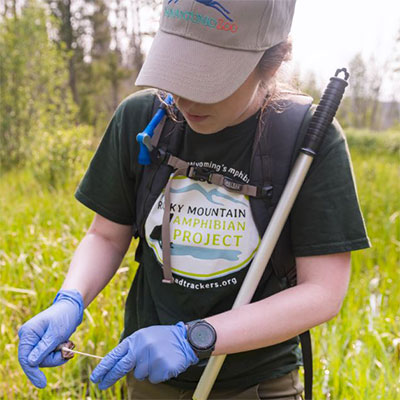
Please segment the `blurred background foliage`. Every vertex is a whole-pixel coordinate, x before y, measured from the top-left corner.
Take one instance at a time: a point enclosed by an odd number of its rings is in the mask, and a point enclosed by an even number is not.
[[[109,2],[101,0],[0,0],[0,60],[0,173],[25,164],[34,150],[32,146],[49,146],[45,141],[53,135],[61,137],[60,131],[84,125],[89,138],[98,137],[121,100],[134,90],[134,79],[143,62],[142,41],[153,36],[157,27],[156,21],[158,0],[117,0]],[[139,18],[139,9],[146,11],[147,18],[146,31],[142,29]],[[150,19],[154,13],[154,24]]]
[[[0,9],[0,174],[14,167],[32,163],[31,154],[35,154],[37,146],[49,147],[48,139],[53,136],[61,138],[64,128],[68,131],[81,126],[87,134],[87,139],[94,148],[112,114],[122,99],[135,90],[134,80],[143,63],[145,49],[157,29],[161,0],[0,0]],[[374,59],[364,60],[361,54],[356,54],[350,63],[351,83],[339,112],[338,117],[343,126],[376,132],[400,127],[400,106],[397,101],[380,101],[383,77],[389,74],[400,81],[400,32],[399,28],[398,53],[390,56],[394,62],[382,69]],[[291,71],[289,78],[295,88],[310,94],[318,102],[321,91],[314,72],[305,74],[305,78],[299,79],[299,71]],[[76,138],[67,132],[70,141],[80,140],[80,129],[76,129]],[[61,146],[57,146],[51,152],[64,151]],[[397,90],[393,84],[393,91]]]

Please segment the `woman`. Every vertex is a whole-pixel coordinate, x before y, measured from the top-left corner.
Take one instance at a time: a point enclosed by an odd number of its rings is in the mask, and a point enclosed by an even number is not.
[[[19,360],[30,380],[38,387],[46,386],[46,379],[39,367],[56,366],[66,362],[55,348],[70,337],[82,320],[83,311],[114,275],[128,249],[133,232],[140,236],[136,257],[140,264],[126,303],[123,341],[94,369],[91,379],[105,389],[127,374],[130,399],[190,398],[203,369],[201,359],[220,354],[229,355],[209,398],[276,399],[300,399],[302,390],[297,371],[301,363],[297,335],[334,317],[339,311],[348,286],[350,271],[350,251],[369,246],[359,208],[345,142],[337,124],[332,125],[290,215],[290,241],[296,264],[297,286],[283,288],[278,278],[272,274],[264,277],[251,304],[230,310],[260,240],[256,217],[252,215],[248,196],[178,174],[169,179],[170,201],[165,205],[165,191],[149,204],[139,196],[142,185],[155,185],[151,179],[143,183],[143,168],[137,162],[139,148],[134,138],[151,120],[156,90],[145,90],[128,97],[118,108],[76,194],[77,199],[96,212],[92,225],[78,247],[63,285],[52,306],[27,322],[20,330]],[[136,83],[173,93],[178,122],[172,123],[184,132],[177,156],[193,167],[203,166],[239,185],[251,184],[251,154],[259,121],[266,111],[274,108],[283,95],[276,84],[276,74],[282,62],[290,56],[289,32],[296,1],[251,0],[239,1],[164,0],[160,29]],[[170,256],[162,244],[163,215],[166,205],[169,210]],[[171,284],[163,282],[166,272],[169,261],[172,269]],[[148,208],[143,223],[137,219],[143,208]]]

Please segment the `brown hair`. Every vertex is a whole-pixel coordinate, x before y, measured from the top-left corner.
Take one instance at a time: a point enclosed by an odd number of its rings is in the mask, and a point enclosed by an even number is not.
[[[290,84],[287,88],[277,72],[283,63],[291,60],[292,54],[292,42],[290,38],[288,39],[266,50],[256,67],[257,70],[262,81],[261,88],[266,90],[266,95],[268,98],[268,103],[275,101],[282,97],[284,89],[291,89]]]
[[[181,120],[178,120],[177,117],[175,102],[173,101],[170,105],[165,102],[166,96],[167,98],[168,93],[164,91],[159,89],[156,94],[160,102],[164,104],[166,111],[168,115],[174,122],[178,123],[182,123],[185,121]]]

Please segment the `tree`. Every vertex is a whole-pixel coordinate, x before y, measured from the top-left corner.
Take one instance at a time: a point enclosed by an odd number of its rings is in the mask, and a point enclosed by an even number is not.
[[[153,38],[157,30],[159,20],[161,11],[162,0],[128,0],[128,10],[131,17],[131,28],[129,32],[130,37],[129,48],[130,49],[129,54],[130,58],[129,63],[133,68],[136,75],[142,67],[144,60],[144,50],[143,48],[145,40]]]
[[[396,38],[395,44],[394,55],[394,59],[392,69],[392,73],[391,80],[393,83],[393,90],[396,94],[393,96],[395,101],[396,99],[399,103],[400,101],[400,94],[399,96],[400,88],[400,27]]]
[[[309,71],[305,76],[300,83],[300,88],[303,92],[308,94],[309,95],[314,99],[314,103],[318,103],[321,96],[321,87],[317,84],[317,79],[314,71]]]
[[[3,0],[0,4],[0,15],[1,15],[6,18],[7,17],[12,17],[17,18],[21,11],[22,6],[24,5],[24,1],[22,0]]]
[[[109,21],[109,9],[104,0],[91,0],[92,10],[88,17],[91,46],[88,49],[85,62],[82,69],[82,80],[80,83],[81,103],[80,116],[82,121],[90,124],[95,127],[99,124],[104,124],[106,120],[112,112],[109,97],[110,99],[109,65],[111,34],[111,27]]]
[[[352,112],[352,123],[355,127],[359,128],[365,125],[366,121],[366,110],[367,106],[366,101],[367,92],[366,85],[367,69],[363,58],[360,53],[355,55],[353,59],[350,62],[349,66],[351,77],[351,84],[349,88],[349,92],[351,96]]]
[[[43,7],[35,0],[29,0],[21,9],[20,15],[16,14],[7,14],[1,22],[0,45],[0,57],[2,61],[0,65],[0,160],[2,169],[7,169],[23,161],[29,153],[30,138],[46,129],[52,129],[56,126],[62,127],[71,123],[73,119],[74,109],[68,86],[68,80],[65,73],[67,61],[59,50],[49,38],[47,28],[49,20]]]
[[[381,113],[380,100],[382,85],[385,74],[388,69],[386,64],[382,66],[378,65],[373,55],[367,64],[364,60],[361,54],[357,54],[350,62],[349,66],[350,74],[350,83],[349,92],[351,100],[351,112],[349,112],[350,121],[352,125],[358,128],[362,128],[379,129],[381,125]]]
[[[134,79],[143,63],[143,39],[155,35],[161,0],[37,0],[38,3],[46,4],[53,18],[48,34],[67,63],[68,83],[73,99],[79,110],[79,122],[86,123],[100,127],[98,131],[102,131],[103,127],[121,100],[128,94],[132,92]],[[7,18],[18,12],[18,7],[30,0],[4,0],[4,6],[0,11]],[[146,19],[145,23],[141,23],[142,18]]]
[[[135,10],[132,9],[130,1],[119,0],[115,0],[112,10],[113,16],[111,26],[111,50],[109,58],[109,72],[108,77],[111,83],[112,99],[112,109],[114,110],[124,96],[132,91],[131,84],[134,76],[137,72],[137,63],[143,63],[143,57],[140,40],[134,44],[129,39],[136,35],[130,33],[134,31],[131,19],[136,16]],[[133,61],[131,64],[132,54],[133,56]],[[126,44],[128,41],[128,47]]]
[[[389,105],[389,108],[387,114],[387,118],[391,123],[391,125],[395,125],[400,126],[400,70],[400,28],[395,41],[393,61],[391,67],[390,75],[390,79],[392,91],[392,100]]]
[[[78,81],[79,79],[78,72],[82,67],[84,55],[84,37],[86,36],[88,27],[87,18],[87,8],[84,3],[71,0],[46,0],[52,14],[57,21],[56,34],[54,40],[58,45],[60,49],[64,51],[68,60],[69,85],[73,95],[74,102],[79,105]]]
[[[398,73],[400,73],[400,28],[397,35],[396,43],[395,58],[395,64],[394,71]]]
[[[155,4],[159,4],[160,0],[153,1],[147,0],[115,0],[108,2],[101,0],[90,0],[92,8],[89,18],[91,45],[87,53],[86,61],[83,70],[84,78],[82,83],[81,120],[94,125],[103,125],[113,112],[123,98],[133,90],[132,83],[143,62],[143,55],[142,44],[144,35],[155,34],[155,28],[145,33],[141,31],[140,17],[139,13],[142,8],[153,10]]]

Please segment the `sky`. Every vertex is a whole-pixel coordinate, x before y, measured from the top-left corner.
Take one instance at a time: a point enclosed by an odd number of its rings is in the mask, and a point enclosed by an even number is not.
[[[400,0],[297,0],[295,15],[292,26],[291,35],[293,42],[293,65],[299,67],[303,75],[309,71],[314,71],[318,81],[323,87],[338,67],[348,67],[350,61],[356,53],[360,53],[367,62],[373,54],[378,64],[382,66],[393,57],[395,48],[395,38],[400,36]],[[390,76],[385,81],[385,93],[387,98],[392,94]]]

